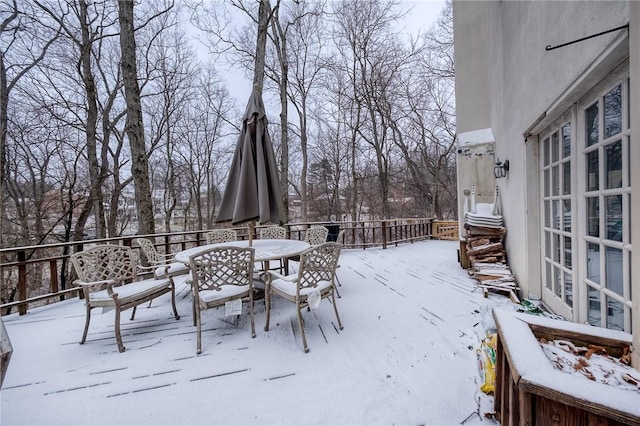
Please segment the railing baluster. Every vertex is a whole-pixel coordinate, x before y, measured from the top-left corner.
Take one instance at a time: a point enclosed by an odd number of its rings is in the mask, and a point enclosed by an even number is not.
[[[27,299],[27,279],[26,258],[26,254],[25,250],[20,250],[17,252],[18,266],[18,297],[21,302]],[[25,315],[27,312],[27,303],[21,303],[18,308],[20,315]]]
[[[50,271],[50,292],[53,293],[58,293],[59,291],[58,280],[57,272],[58,274],[57,262],[56,258],[49,261]]]

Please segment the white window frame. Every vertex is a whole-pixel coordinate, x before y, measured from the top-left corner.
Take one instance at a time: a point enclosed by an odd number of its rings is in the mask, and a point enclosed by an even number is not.
[[[575,163],[576,165],[576,109],[574,105],[541,133],[539,138],[540,148],[540,186],[541,256],[542,300],[552,311],[567,318],[574,319],[574,308],[581,298],[575,269],[577,265],[576,242],[577,231],[575,226],[577,212]],[[546,149],[545,142],[548,138],[551,147],[553,135],[559,134],[559,157],[554,161],[551,152],[549,163],[545,165]],[[571,230],[566,231],[564,222],[556,227],[553,222],[548,227],[546,221],[548,215],[552,222],[556,220],[553,216],[553,204],[558,201],[563,220],[570,220]],[[562,157],[562,130],[566,125],[570,125],[570,153],[568,157]],[[562,164],[569,163],[571,168],[570,183],[570,191],[568,195],[563,194]],[[560,237],[559,246],[555,244],[555,240],[550,241],[552,253],[556,251],[560,253],[557,260],[547,255],[547,234]],[[553,270],[561,271],[561,284],[559,294],[554,282],[549,284],[548,279],[550,273],[554,279]],[[572,280],[572,288],[571,297],[574,302],[570,305],[566,303],[566,293],[565,280],[568,275]],[[565,263],[564,237],[571,238],[570,266]],[[560,186],[557,195],[552,192],[553,176],[552,169],[557,166],[559,171],[558,182]],[[570,200],[570,217],[564,217],[563,200]],[[545,188],[545,175],[549,172],[549,193]],[[545,211],[549,202],[550,212]]]
[[[629,82],[629,64],[625,61],[572,105],[538,135],[539,150],[540,220],[541,289],[543,302],[554,312],[574,321],[607,327],[607,300],[616,302],[623,307],[623,331],[631,332],[631,243],[630,238],[631,210],[630,206],[631,188],[629,172],[630,163]],[[554,227],[553,208],[547,213],[545,204],[564,199],[561,187],[557,196],[552,192],[545,192],[545,170],[550,174],[548,186],[552,187],[552,167],[562,164],[561,148],[558,160],[554,162],[552,157],[545,165],[545,140],[558,131],[562,147],[562,127],[568,123],[571,127],[571,152],[570,156],[571,172],[570,202],[571,208],[571,232],[565,232],[562,227]],[[623,294],[617,294],[606,287],[606,273],[600,273],[599,284],[588,279],[587,246],[588,241],[600,247],[600,263],[598,271],[606,270],[605,251],[607,247],[622,250],[622,276]],[[623,123],[621,132],[608,139],[603,139],[603,96],[618,84],[622,84]],[[605,146],[618,139],[622,139],[623,181],[621,188],[604,189]],[[609,240],[602,234],[606,232],[604,196],[622,195],[622,226],[625,231],[621,241]],[[586,148],[586,110],[595,102],[599,102],[599,120],[600,138],[596,144]],[[586,153],[595,149],[599,150],[598,167],[600,186],[598,191],[586,192]],[[564,275],[561,280],[562,286],[559,296],[553,285],[549,288],[547,271],[554,268],[571,274],[573,304],[568,306],[565,298]],[[597,194],[599,198],[599,226],[600,234],[597,238],[587,236],[587,195],[593,197]],[[596,289],[600,305],[600,321],[596,324],[589,320],[589,289]],[[571,267],[565,267],[563,236],[571,237]],[[555,240],[551,240],[551,259],[547,254],[547,234],[561,235],[558,248]],[[560,248],[560,261],[554,259],[554,251]],[[552,220],[547,227],[547,216]],[[551,280],[555,282],[555,277],[552,273]]]
[[[629,72],[628,61],[622,64],[598,84],[577,103],[578,119],[577,149],[578,153],[577,169],[578,183],[576,190],[578,197],[578,209],[581,213],[577,221],[579,233],[578,245],[579,283],[581,298],[576,320],[581,322],[608,328],[607,317],[607,297],[623,305],[623,318],[622,331],[631,332],[631,313],[632,309],[631,292],[631,277],[630,204],[631,188],[629,179],[630,155],[629,95]],[[607,265],[604,251],[607,247],[622,250],[622,272],[623,294],[620,295],[608,289],[604,272],[600,273],[599,282],[588,279],[588,264],[587,243],[597,244],[600,250],[598,271],[604,271]],[[592,196],[599,196],[599,227],[600,233],[598,237],[587,236],[586,153],[598,149],[598,169],[600,186],[600,190],[588,192]],[[603,97],[618,84],[622,84],[622,132],[607,139],[604,138],[603,107]],[[622,140],[623,178],[622,187],[618,189],[604,189],[605,175],[605,162],[604,147],[618,139]],[[607,239],[604,234],[606,230],[604,196],[622,195],[622,224],[623,236],[621,242]],[[596,102],[599,106],[599,141],[595,144],[586,148],[586,110]],[[589,288],[597,292],[600,304],[600,321],[596,323],[589,320]]]

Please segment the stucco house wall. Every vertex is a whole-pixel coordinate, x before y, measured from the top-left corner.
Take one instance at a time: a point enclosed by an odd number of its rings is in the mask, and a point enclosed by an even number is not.
[[[495,137],[495,156],[510,161],[509,177],[493,180],[500,188],[502,199],[502,212],[507,229],[506,246],[509,264],[521,287],[525,297],[538,298],[541,294],[540,261],[540,178],[538,133],[628,56],[630,62],[631,114],[638,119],[638,53],[640,49],[638,30],[640,4],[626,1],[472,1],[454,0],[453,5],[456,76],[456,102],[458,134],[489,128]],[[640,348],[640,312],[637,301],[640,297],[640,267],[635,266],[632,274],[636,281],[633,285],[635,344]],[[554,46],[627,24],[632,28],[614,32],[550,51],[544,50],[547,45]],[[640,172],[632,168],[633,208],[640,213]],[[633,222],[635,241],[640,240],[640,214],[632,215],[639,218]],[[638,141],[638,120],[632,120],[632,141]],[[632,265],[639,265],[640,254],[636,253]],[[637,158],[636,164],[640,164],[639,150],[631,150]],[[459,198],[463,198],[462,188],[458,187]]]

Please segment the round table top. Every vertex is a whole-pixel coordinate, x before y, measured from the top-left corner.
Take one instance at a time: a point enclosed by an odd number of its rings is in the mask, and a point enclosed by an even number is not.
[[[282,259],[298,255],[305,250],[312,246],[305,241],[286,239],[257,239],[252,241],[252,246],[255,251],[255,255],[254,260],[257,262]],[[249,240],[239,240],[230,242],[220,243],[198,246],[178,252],[174,255],[175,260],[189,265],[189,257],[202,251],[215,247],[231,246],[236,247],[249,247]]]

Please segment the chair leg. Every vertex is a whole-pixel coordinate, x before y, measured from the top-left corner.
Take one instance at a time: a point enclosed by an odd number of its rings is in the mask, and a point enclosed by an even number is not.
[[[197,348],[196,352],[197,354],[201,354],[201,311],[199,307],[199,306],[195,308],[197,312],[195,316],[194,316],[197,328]]]
[[[132,310],[132,314],[130,318],[130,320],[134,320],[135,315],[137,307],[138,306],[134,306]]]
[[[192,307],[193,325],[196,326],[197,326],[196,313],[196,302],[194,297],[192,300]]]
[[[124,352],[126,348],[123,344],[121,335],[120,326],[120,315],[121,317],[120,307],[116,305],[115,314],[115,329],[116,339],[118,347],[119,352]],[[135,311],[135,306],[134,309]]]
[[[91,318],[91,308],[88,302],[85,304],[86,308],[86,317],[84,330],[82,338],[80,342],[80,344],[84,344],[85,343],[88,332],[89,325]]]
[[[268,331],[269,329],[270,313],[271,298],[270,283],[270,278],[267,278],[267,282],[265,285],[265,305],[266,317],[264,331]]]
[[[309,349],[307,345],[306,337],[304,329],[304,321],[302,317],[301,307],[297,304],[296,305],[297,313],[298,317],[298,321],[302,338],[304,352],[307,353],[309,352]]]
[[[249,311],[250,315],[251,327],[252,338],[256,337],[255,327],[254,314],[254,306],[253,293],[253,289],[251,289],[249,299]]]
[[[333,286],[338,297],[339,298],[341,298],[341,296],[336,285],[335,286],[335,281],[333,285]],[[337,277],[337,276],[336,274],[335,279],[339,281]]]
[[[339,328],[341,331],[343,328],[343,326],[341,322],[337,308],[336,300],[334,292],[332,291],[331,295],[335,314],[338,322]],[[335,291],[335,287],[334,285],[334,289]]]
[[[172,300],[172,306],[174,314],[175,319],[179,321],[180,317],[177,311],[176,304],[175,290],[175,286],[171,277],[171,284],[172,288],[171,292]]]

